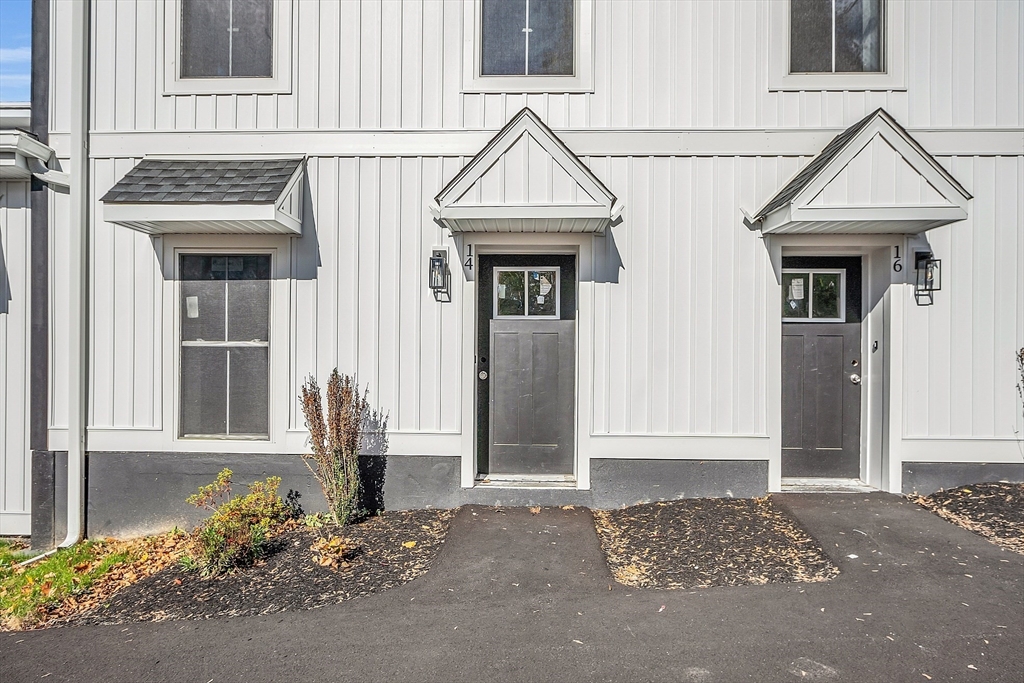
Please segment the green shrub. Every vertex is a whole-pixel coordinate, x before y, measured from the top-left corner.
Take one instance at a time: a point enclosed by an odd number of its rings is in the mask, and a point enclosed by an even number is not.
[[[186,502],[203,509],[213,510],[213,514],[193,531],[187,559],[182,563],[185,568],[196,568],[205,576],[214,576],[236,567],[249,566],[265,552],[267,539],[273,526],[288,517],[288,508],[277,493],[281,481],[279,477],[270,477],[264,482],[257,481],[248,486],[249,494],[230,497],[232,470],[224,469],[218,475],[214,483],[200,488],[198,493],[188,498]]]

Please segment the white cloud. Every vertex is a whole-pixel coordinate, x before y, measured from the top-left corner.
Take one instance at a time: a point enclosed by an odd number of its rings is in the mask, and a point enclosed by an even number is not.
[[[0,65],[4,65],[28,63],[31,61],[31,47],[17,47],[15,48],[0,48]]]

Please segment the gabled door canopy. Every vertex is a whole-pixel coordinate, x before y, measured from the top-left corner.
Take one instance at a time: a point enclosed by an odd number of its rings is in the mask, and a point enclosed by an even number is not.
[[[104,220],[149,234],[301,234],[304,158],[146,157],[102,197]]]
[[[441,190],[430,207],[435,218],[452,232],[550,232],[601,233],[621,212],[622,206],[605,186],[529,108],[524,108]],[[538,169],[550,169],[550,176],[533,172]]]
[[[837,136],[781,190],[746,222],[749,227],[767,234],[808,233],[841,234],[914,234],[967,218],[967,202],[972,196],[881,107]]]

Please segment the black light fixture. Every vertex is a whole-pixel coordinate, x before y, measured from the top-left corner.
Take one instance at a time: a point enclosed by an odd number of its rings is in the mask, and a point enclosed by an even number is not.
[[[933,252],[923,251],[915,252],[915,267],[916,271],[915,294],[930,294],[941,289],[941,260],[934,258]]]
[[[443,248],[434,248],[429,259],[428,274],[428,286],[433,293],[435,300],[441,301],[448,294],[450,299],[449,290],[448,255],[447,249]]]

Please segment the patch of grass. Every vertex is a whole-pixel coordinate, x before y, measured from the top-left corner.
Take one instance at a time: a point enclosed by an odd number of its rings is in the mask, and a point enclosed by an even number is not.
[[[30,626],[44,616],[47,609],[67,599],[72,595],[87,591],[96,581],[114,567],[134,560],[133,553],[124,549],[123,545],[97,540],[82,542],[69,549],[64,549],[32,565],[20,567],[16,564],[23,559],[15,548],[0,541],[0,630],[15,630]]]
[[[0,573],[8,569],[19,562],[26,560],[31,554],[27,552],[28,547],[25,543],[17,540],[7,539],[0,539]]]

